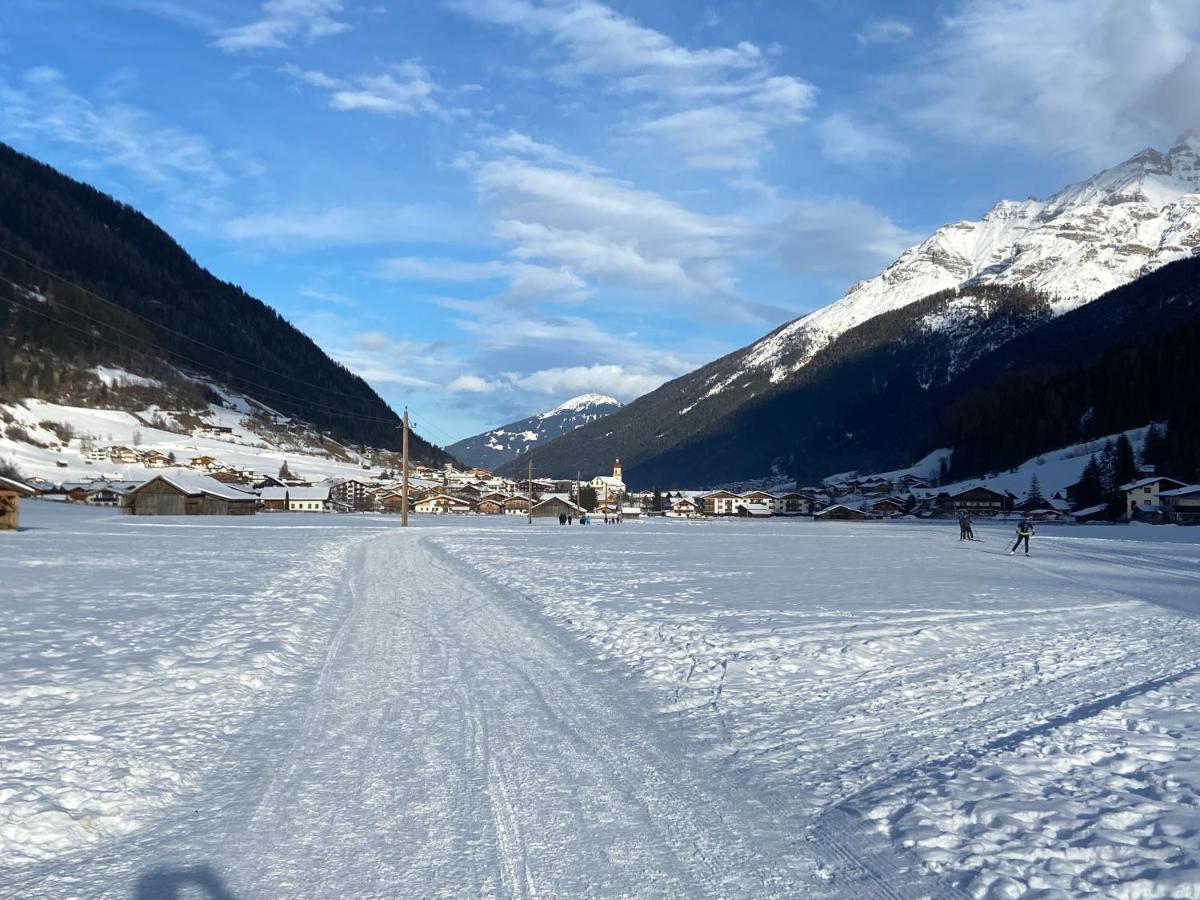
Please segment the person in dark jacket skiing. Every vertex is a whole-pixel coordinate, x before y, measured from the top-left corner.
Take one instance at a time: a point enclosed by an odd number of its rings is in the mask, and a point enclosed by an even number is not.
[[[1024,541],[1025,555],[1029,555],[1029,539],[1034,533],[1033,525],[1027,514],[1021,520],[1017,527],[1016,533],[1017,537],[1013,546],[1010,550],[1010,555],[1015,554],[1019,546]]]
[[[969,512],[963,512],[962,526],[964,533],[964,538],[969,541],[973,541],[976,540],[973,530],[971,515]]]

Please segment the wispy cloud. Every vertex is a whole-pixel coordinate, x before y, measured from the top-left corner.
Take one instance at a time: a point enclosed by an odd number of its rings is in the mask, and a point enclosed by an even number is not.
[[[362,111],[391,116],[407,116],[431,115],[445,118],[464,111],[445,107],[436,99],[440,91],[425,67],[412,60],[395,64],[380,72],[357,75],[347,79],[334,76],[318,70],[305,70],[290,64],[284,66],[281,71],[300,82],[325,91],[331,108],[344,111]]]
[[[816,127],[825,156],[836,162],[852,165],[859,165],[875,163],[894,164],[903,162],[911,156],[910,151],[905,145],[878,128],[865,125],[846,112],[838,112],[825,117]]]
[[[44,138],[81,149],[82,165],[98,168],[115,167],[133,174],[143,182],[161,189],[176,188],[186,193],[222,188],[232,180],[221,160],[204,138],[162,121],[142,108],[112,97],[99,103],[74,91],[61,71],[46,66],[27,70],[15,86],[0,79],[0,129],[8,139]]]
[[[439,241],[457,244],[469,229],[466,222],[467,216],[462,210],[439,204],[388,204],[380,202],[324,207],[295,207],[247,213],[228,219],[223,226],[224,235],[233,240],[258,242],[300,249],[319,243],[323,245],[383,245],[406,241]]]
[[[1112,163],[1114,157],[1175,136],[1200,120],[1200,4],[1187,0],[1132,3],[1127,0],[1062,0],[1053,4],[1028,0],[969,0],[946,22],[933,51],[923,58],[919,68],[896,76],[893,90],[901,107],[912,109],[917,123],[968,144],[1019,147],[1040,155],[1072,157],[1093,165]]]
[[[874,20],[866,24],[856,35],[858,42],[863,45],[897,43],[909,40],[914,36],[914,29],[904,21],[892,18]]]
[[[631,126],[635,133],[664,139],[681,149],[688,163],[699,168],[736,169],[753,168],[770,148],[769,133],[772,129],[801,121],[815,101],[816,88],[799,78],[772,73],[762,49],[747,41],[724,47],[693,49],[683,47],[670,38],[592,0],[564,4],[532,2],[528,0],[451,0],[451,6],[475,20],[513,29],[531,39],[545,42],[562,59],[548,70],[551,77],[567,84],[595,77],[614,91],[644,98],[650,105]],[[714,137],[713,126],[730,134],[729,138]]]
[[[336,18],[343,10],[342,0],[264,0],[258,18],[248,23],[222,30],[214,41],[214,45],[227,52],[243,52],[285,48],[291,40],[300,39],[310,42],[342,33],[350,29],[349,24]]]

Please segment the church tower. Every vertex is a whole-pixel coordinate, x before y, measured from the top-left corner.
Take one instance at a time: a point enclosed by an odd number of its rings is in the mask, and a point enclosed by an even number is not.
[[[623,481],[622,474],[622,468],[620,460],[616,459],[613,466],[613,478],[618,481]]]

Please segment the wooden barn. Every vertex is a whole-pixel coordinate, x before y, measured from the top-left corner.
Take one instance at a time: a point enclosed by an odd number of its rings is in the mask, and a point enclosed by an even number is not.
[[[128,508],[133,515],[254,515],[259,500],[256,494],[204,476],[158,475],[129,492]]]
[[[583,513],[583,508],[570,500],[556,495],[547,497],[534,504],[532,511],[533,517],[538,518],[543,517],[556,519],[561,515],[577,517]]]
[[[39,493],[37,489],[20,481],[0,476],[0,530],[17,530],[19,526],[19,504],[21,499],[27,497],[36,497]]]
[[[487,497],[479,501],[476,506],[476,512],[485,515],[502,515],[505,511],[505,504],[503,500],[498,500],[493,497]]]

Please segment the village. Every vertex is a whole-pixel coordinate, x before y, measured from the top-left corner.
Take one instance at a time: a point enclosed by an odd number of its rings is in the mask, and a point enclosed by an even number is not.
[[[26,497],[113,508],[132,515],[252,515],[258,513],[403,513],[437,516],[510,516],[556,520],[562,523],[619,523],[654,516],[677,519],[808,517],[815,521],[869,521],[901,518],[934,519],[969,515],[975,520],[1018,515],[1042,522],[1081,523],[1109,520],[1183,524],[1200,522],[1200,487],[1142,469],[1137,479],[1120,485],[1121,507],[1116,516],[1111,502],[1081,508],[1073,499],[1074,485],[1047,498],[1035,489],[1022,496],[981,483],[946,489],[912,474],[837,479],[796,490],[627,490],[620,460],[615,461],[611,472],[585,481],[542,478],[511,479],[480,468],[410,466],[406,502],[402,472],[388,471],[314,481],[290,470],[286,461],[276,474],[258,474],[249,468],[226,465],[207,453],[180,462],[171,454],[120,446],[101,448],[90,446],[80,451],[88,462],[109,462],[162,470],[141,481],[104,478],[83,482],[51,482],[48,478],[0,479],[0,527],[17,528],[19,499]]]

